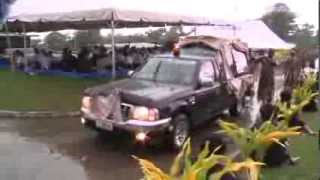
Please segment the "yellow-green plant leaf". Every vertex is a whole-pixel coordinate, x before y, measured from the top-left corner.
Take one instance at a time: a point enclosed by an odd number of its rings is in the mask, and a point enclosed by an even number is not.
[[[166,174],[160,169],[157,167],[151,162],[147,160],[138,158],[139,157],[133,156],[134,159],[138,160],[139,163],[143,171],[146,180],[171,180],[170,176]]]

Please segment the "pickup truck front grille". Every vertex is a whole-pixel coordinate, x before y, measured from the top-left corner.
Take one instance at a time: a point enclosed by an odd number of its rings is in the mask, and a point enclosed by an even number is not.
[[[133,105],[125,104],[126,103],[121,103],[121,112],[123,120],[128,120],[130,116],[131,109],[133,108]]]
[[[111,120],[119,121],[119,119],[115,117],[120,117],[116,115],[115,116],[116,111],[117,111],[115,107],[113,107],[112,103],[111,105],[107,97],[99,96],[92,99],[92,105],[90,109],[90,112],[99,118],[105,119],[104,118]],[[120,106],[120,111],[122,118],[120,118],[124,121],[128,120],[130,115],[131,110],[133,107],[134,106],[129,104],[123,103],[121,103]]]
[[[133,107],[133,106],[128,104],[122,103],[121,104],[121,110],[122,120],[125,121],[129,119],[131,110]],[[111,113],[107,118],[111,120],[112,120],[116,119],[114,117],[114,113]]]

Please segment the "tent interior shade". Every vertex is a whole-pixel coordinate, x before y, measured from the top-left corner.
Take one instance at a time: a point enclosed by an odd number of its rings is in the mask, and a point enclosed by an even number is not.
[[[277,49],[290,49],[295,47],[295,45],[286,42],[279,37],[266,25],[260,20],[252,20],[250,21],[239,22],[231,23],[234,25],[233,28],[216,27],[208,26],[201,26],[197,27],[196,31],[197,35],[212,36],[231,40],[235,39],[239,39],[244,42],[248,44],[249,48],[256,49],[270,49],[268,48]]]
[[[116,23],[116,28],[133,27],[147,27],[151,26],[158,27],[162,27],[166,25],[198,25],[221,26],[233,26],[221,20],[216,20],[203,17],[196,17],[173,14],[150,12],[143,11],[123,10],[109,8],[107,9],[91,10],[60,13],[53,13],[29,15],[28,14],[10,17],[8,19],[7,23],[9,32],[40,32],[61,30],[68,29],[75,29],[79,30],[90,29],[109,28],[112,20]]]

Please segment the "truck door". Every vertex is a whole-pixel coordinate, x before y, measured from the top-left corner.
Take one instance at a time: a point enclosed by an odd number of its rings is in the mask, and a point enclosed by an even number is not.
[[[195,103],[192,116],[193,122],[197,124],[209,119],[213,117],[214,113],[215,113],[220,110],[219,104],[221,100],[220,98],[221,90],[221,86],[220,82],[216,81],[215,80],[215,73],[213,65],[211,61],[207,61],[202,63],[199,74],[199,87],[196,91],[195,96]]]

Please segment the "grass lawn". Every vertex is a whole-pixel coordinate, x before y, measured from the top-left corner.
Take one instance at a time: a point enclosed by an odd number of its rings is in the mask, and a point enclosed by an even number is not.
[[[8,70],[0,69],[0,109],[11,110],[48,110],[61,111],[78,110],[80,106],[80,101],[81,95],[84,89],[91,86],[99,84],[108,82],[109,79],[80,79],[63,77],[51,76],[36,76],[30,76],[20,72],[12,73]]]
[[[318,180],[320,177],[320,155],[319,142],[318,137],[304,136],[299,137],[290,139],[290,151],[293,156],[297,156],[301,157],[297,165],[293,166],[287,166],[279,168],[269,169],[263,169],[263,179],[268,180]],[[320,112],[316,113],[305,113],[303,116],[304,119],[314,131],[319,132],[320,126]]]

